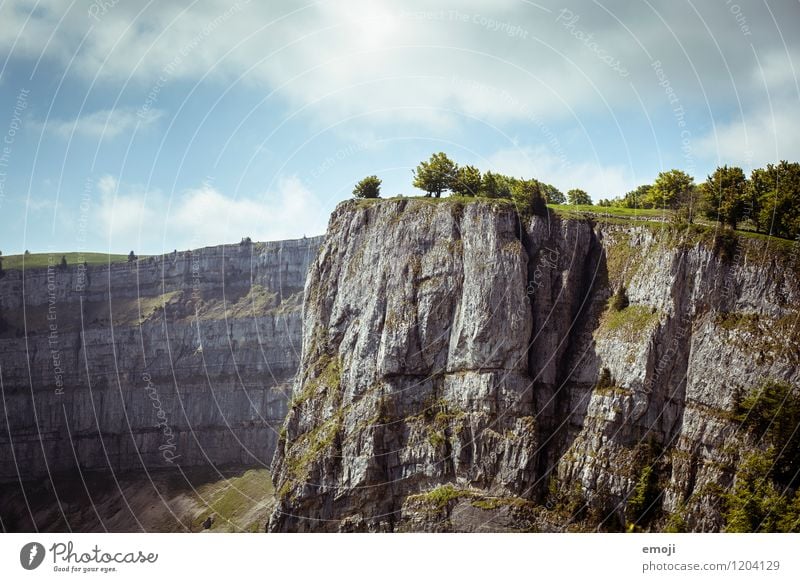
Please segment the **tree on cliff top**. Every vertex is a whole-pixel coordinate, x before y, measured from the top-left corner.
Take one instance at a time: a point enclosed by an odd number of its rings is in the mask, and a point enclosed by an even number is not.
[[[479,170],[475,166],[468,165],[456,168],[455,176],[450,188],[454,195],[465,196],[477,196],[479,192],[482,178]]]
[[[723,166],[716,169],[713,174],[709,175],[706,182],[701,187],[704,200],[704,210],[707,218],[718,221],[735,229],[738,223],[745,218],[748,191],[746,177],[742,169],[738,167]]]
[[[372,199],[380,197],[380,187],[382,182],[376,175],[372,175],[366,177],[357,183],[352,193],[355,198]]]
[[[569,204],[574,205],[592,205],[592,201],[588,193],[581,189],[572,189],[567,192],[567,200]]]
[[[458,167],[453,161],[449,159],[445,153],[441,152],[432,155],[428,161],[424,161],[419,164],[414,172],[413,186],[425,191],[427,196],[435,195],[438,199],[444,191],[450,189],[453,183],[456,178]]]
[[[661,172],[658,176],[649,190],[646,203],[649,207],[658,208],[675,208],[688,202],[694,190],[694,182],[693,178],[681,170],[674,169],[667,172]]]
[[[543,216],[547,215],[546,201],[542,193],[540,184],[535,180],[520,180],[515,182],[511,189],[511,196],[518,210],[521,214]]]

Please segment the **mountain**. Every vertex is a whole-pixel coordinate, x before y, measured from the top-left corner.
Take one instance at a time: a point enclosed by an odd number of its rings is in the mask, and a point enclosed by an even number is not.
[[[791,429],[800,385],[800,282],[797,244],[698,227],[598,217],[520,215],[509,201],[396,199],[342,202],[331,217],[327,235],[311,265],[304,298],[302,358],[272,467],[277,503],[268,525],[269,531],[513,531],[667,530],[716,531],[735,528],[738,497],[756,491],[752,467],[768,462],[760,478],[774,494],[774,510],[786,528],[800,527],[790,520],[800,458],[797,430],[773,430],[757,419],[766,416]]]

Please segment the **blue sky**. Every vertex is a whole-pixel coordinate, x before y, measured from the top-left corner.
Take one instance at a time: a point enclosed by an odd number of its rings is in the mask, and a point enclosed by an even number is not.
[[[525,0],[275,2],[132,2],[107,0],[91,3],[6,0],[0,7],[0,245],[3,254],[72,250],[152,253],[237,241],[244,236],[267,241],[322,233],[334,205],[349,196],[355,182],[371,173],[383,178],[383,195],[418,194],[411,186],[411,169],[433,152],[443,150],[460,163],[546,181],[564,190],[581,186],[596,199],[617,196],[668,168],[682,168],[701,180],[721,162],[751,168],[781,159],[800,160],[799,4],[795,2],[529,2]]]

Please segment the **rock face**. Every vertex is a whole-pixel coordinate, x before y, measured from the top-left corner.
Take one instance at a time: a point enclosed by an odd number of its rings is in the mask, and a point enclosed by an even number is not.
[[[219,464],[268,465],[274,451],[278,429],[285,416],[288,389],[298,366],[301,337],[301,299],[308,266],[318,250],[321,237],[298,240],[211,247],[108,266],[50,267],[6,272],[0,283],[3,325],[0,329],[0,371],[4,409],[0,421],[0,481],[37,478],[55,472],[83,469],[139,470],[146,468]]]
[[[539,530],[623,528],[636,488],[655,489],[656,530],[672,515],[679,515],[686,530],[718,530],[722,527],[719,504],[709,496],[730,489],[746,438],[732,412],[736,395],[772,378],[798,385],[800,357],[798,255],[794,247],[779,252],[766,241],[741,237],[731,248],[695,228],[681,230],[660,224],[617,224],[554,216],[521,218],[509,203],[478,201],[466,203],[417,199],[342,203],[331,218],[328,234],[310,271],[305,293],[302,361],[272,467],[278,503],[268,526],[271,531]]]

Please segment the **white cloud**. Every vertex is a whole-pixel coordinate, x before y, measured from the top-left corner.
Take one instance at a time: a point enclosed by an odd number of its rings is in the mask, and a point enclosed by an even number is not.
[[[168,218],[168,227],[172,235],[176,233],[182,238],[198,236],[208,238],[208,233],[214,232],[217,240],[235,240],[248,235],[254,240],[278,240],[323,233],[327,223],[328,211],[297,177],[292,176],[279,180],[276,191],[267,193],[256,198],[230,198],[209,185],[189,190],[181,195]]]
[[[91,19],[85,5],[77,4],[65,15],[63,2],[42,2],[33,12],[30,1],[10,0],[0,5],[0,48],[16,57],[47,58],[68,62],[85,78],[126,83],[144,99],[162,75],[167,80],[211,78],[223,82],[251,82],[278,92],[272,99],[285,100],[328,124],[346,117],[376,110],[365,122],[417,120],[422,124],[435,117],[430,111],[448,107],[492,122],[526,118],[516,103],[492,95],[505,92],[536,114],[568,119],[581,108],[610,115],[606,102],[612,107],[632,103],[631,81],[650,108],[663,106],[664,92],[649,65],[658,58],[679,95],[697,94],[700,82],[707,97],[730,97],[730,80],[746,93],[752,82],[736,73],[753,61],[752,50],[725,6],[698,6],[705,23],[682,4],[659,5],[657,17],[649,7],[634,3],[568,3],[578,19],[570,29],[557,19],[561,4],[549,7],[517,0],[439,0],[435,3],[421,0],[377,0],[323,1],[302,5],[284,0],[266,2],[209,0],[186,7],[182,2],[161,1],[142,11],[138,3],[118,2]],[[482,83],[494,91],[476,93],[453,82],[453,78]],[[624,79],[599,57],[600,53],[620,63],[631,75]],[[734,79],[709,45],[712,37],[734,69]],[[791,6],[776,6],[772,9],[779,21],[796,12]],[[765,28],[759,42],[776,44],[774,32]],[[747,20],[753,32],[761,32],[753,10]],[[675,50],[676,35],[683,50]]]
[[[137,111],[131,108],[117,108],[112,110],[100,110],[82,115],[74,119],[69,120],[51,119],[44,121],[33,121],[30,126],[37,131],[45,131],[63,138],[69,138],[74,135],[100,139],[105,138],[111,139],[119,135],[130,132],[139,126],[146,126],[155,122],[161,117],[162,111],[155,109],[151,109],[140,115]]]
[[[313,195],[297,177],[292,176],[279,180],[276,189],[256,197],[234,197],[226,195],[208,184],[182,192],[171,200],[160,191],[146,192],[140,187],[121,185],[112,176],[102,176],[97,183],[97,189],[100,194],[100,203],[96,211],[96,216],[108,238],[105,242],[111,248],[136,245],[137,252],[148,253],[167,251],[173,248],[191,248],[237,241],[248,235],[254,240],[280,240],[321,234],[325,231],[330,210]]]
[[[489,156],[486,169],[518,177],[535,178],[545,183],[552,184],[564,192],[573,188],[580,188],[588,192],[595,202],[603,198],[612,198],[620,196],[632,189],[635,185],[630,173],[623,166],[604,166],[598,163],[587,162],[575,163],[562,156],[555,155],[543,146],[533,148],[529,147],[499,150]]]
[[[757,167],[783,160],[794,161],[800,159],[800,133],[798,129],[798,103],[796,99],[781,97],[774,101],[771,108],[765,103],[736,120],[721,124],[698,139],[697,148],[699,154],[720,164],[736,164],[746,168]]]

